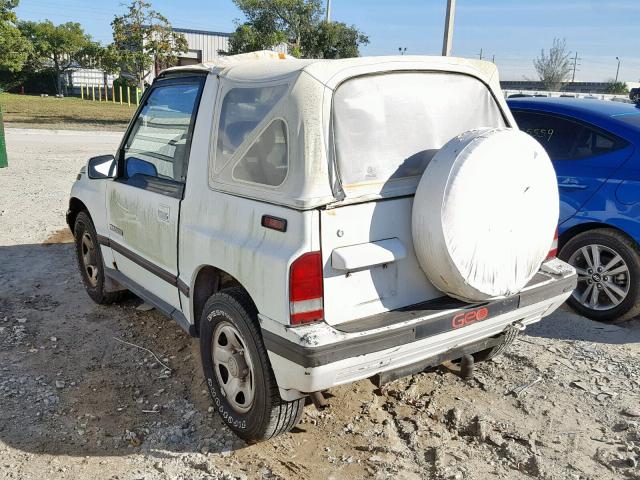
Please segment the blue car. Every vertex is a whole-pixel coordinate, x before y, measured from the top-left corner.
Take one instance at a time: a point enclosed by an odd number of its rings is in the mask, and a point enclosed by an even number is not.
[[[520,98],[508,100],[509,106],[520,128],[538,140],[546,149],[555,167],[560,192],[559,257],[575,267],[579,275],[577,288],[567,302],[579,313],[596,320],[612,322],[620,322],[640,314],[640,109],[634,105],[601,100],[559,98]]]

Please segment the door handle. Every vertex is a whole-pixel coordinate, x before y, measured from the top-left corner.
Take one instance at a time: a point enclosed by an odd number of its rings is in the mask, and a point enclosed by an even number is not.
[[[157,219],[162,222],[167,223],[169,223],[170,219],[170,207],[167,205],[161,204],[158,206],[157,213]]]
[[[563,183],[559,184],[560,188],[576,190],[583,190],[588,188],[588,186],[583,184],[562,184]]]

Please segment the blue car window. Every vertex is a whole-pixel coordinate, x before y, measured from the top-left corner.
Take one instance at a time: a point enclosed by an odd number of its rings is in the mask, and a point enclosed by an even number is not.
[[[617,150],[625,146],[625,142],[596,128],[577,121],[554,115],[513,110],[513,114],[520,128],[540,142],[547,151],[552,160],[578,160],[603,154]]]

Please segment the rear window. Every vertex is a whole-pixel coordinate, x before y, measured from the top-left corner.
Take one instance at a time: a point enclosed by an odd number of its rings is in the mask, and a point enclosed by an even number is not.
[[[382,183],[392,180],[420,176],[433,156],[447,141],[468,130],[481,127],[505,127],[505,121],[495,100],[486,86],[475,78],[461,74],[408,72],[358,77],[343,83],[335,93],[333,110],[335,146],[338,168],[344,186],[369,183]]]

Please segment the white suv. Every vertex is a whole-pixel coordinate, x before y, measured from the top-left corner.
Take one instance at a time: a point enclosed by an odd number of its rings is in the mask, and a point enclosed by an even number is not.
[[[504,161],[497,179],[489,164],[472,174],[481,184],[472,199],[456,193],[455,210],[450,189],[428,198],[471,164],[471,147],[502,135],[519,133],[500,92],[495,66],[486,62],[440,57],[377,57],[327,61],[299,60],[265,52],[223,59],[223,63],[172,68],[162,73],[147,90],[116,154],[91,158],[72,188],[67,221],[75,236],[79,268],[88,293],[98,303],[114,302],[128,289],[175,320],[187,333],[200,338],[202,364],[214,405],[228,426],[246,441],[259,441],[289,430],[298,423],[307,395],[315,399],[330,387],[370,377],[381,383],[472,353],[477,362],[499,353],[525,325],[539,320],[563,303],[576,285],[575,271],[548,254],[557,218],[557,193],[545,182],[541,204],[522,203],[519,175]],[[457,219],[472,228],[463,235],[452,235],[449,222]],[[426,213],[443,212],[439,240]],[[459,162],[442,178],[443,158]],[[517,206],[524,212],[504,211],[502,205]],[[538,190],[526,185],[527,199]],[[464,148],[442,147],[466,141]],[[455,259],[456,251],[466,255],[462,263]]]

